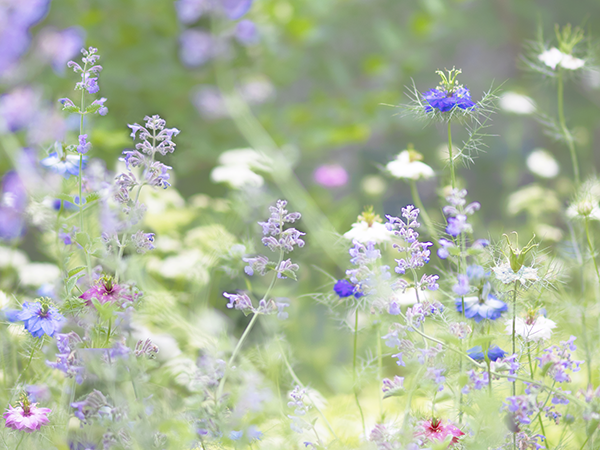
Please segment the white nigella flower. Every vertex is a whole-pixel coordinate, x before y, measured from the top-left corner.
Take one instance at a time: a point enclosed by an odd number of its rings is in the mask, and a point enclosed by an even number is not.
[[[435,174],[432,168],[419,160],[423,159],[422,155],[411,148],[403,151],[392,161],[387,164],[386,168],[389,173],[396,178],[417,180],[422,178],[427,179],[433,177]]]
[[[500,281],[504,284],[510,284],[518,280],[523,286],[529,281],[534,282],[538,280],[537,269],[530,267],[523,266],[515,273],[508,262],[506,262],[492,269],[499,281]]]
[[[600,209],[597,202],[590,199],[583,199],[573,203],[567,208],[566,214],[569,219],[579,218],[587,218],[600,221]]]
[[[566,54],[561,52],[558,48],[554,47],[552,49],[546,50],[538,56],[538,59],[548,66],[555,70],[557,65],[570,70],[575,70],[579,69],[585,65],[585,61],[581,59],[577,58],[570,54]]]
[[[270,170],[270,161],[254,150],[249,149],[236,149],[227,151],[220,155],[219,160],[220,165],[214,168],[211,172],[211,180],[216,183],[228,183],[231,187],[239,189],[246,187],[261,187],[264,183],[264,178],[255,171],[260,171],[264,172]]]
[[[18,270],[20,282],[24,285],[29,286],[40,286],[46,283],[52,283],[61,277],[60,269],[56,265],[48,263],[29,263],[18,267]]]
[[[515,318],[515,333],[520,336],[526,341],[535,341],[551,339],[552,331],[556,326],[555,322],[542,316],[535,318],[528,317],[526,320],[520,317]],[[512,334],[512,320],[505,321],[506,327],[506,333]]]
[[[530,97],[513,92],[505,92],[500,98],[499,103],[501,108],[507,112],[516,114],[525,115],[531,114],[536,111],[536,106],[534,102]]]
[[[557,176],[560,170],[558,163],[548,151],[541,149],[535,149],[527,158],[526,163],[529,170],[534,174],[544,178],[553,178]]]
[[[358,218],[357,222],[352,225],[350,230],[343,235],[347,239],[351,241],[356,240],[359,242],[364,244],[370,242],[380,243],[390,241],[393,235],[381,221],[381,219],[378,215],[374,214],[372,208],[371,208],[361,214]]]

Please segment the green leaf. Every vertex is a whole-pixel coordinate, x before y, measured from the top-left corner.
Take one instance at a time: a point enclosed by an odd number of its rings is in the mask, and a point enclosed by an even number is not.
[[[96,192],[93,192],[91,193],[85,197],[86,202],[89,204],[92,202],[99,200],[101,197],[101,195],[100,194]]]
[[[79,274],[81,275],[74,276],[68,279],[65,286],[66,291],[68,295],[70,295],[77,282],[78,279],[84,275],[85,274]]]
[[[89,236],[86,232],[80,232],[76,234],[76,239],[77,243],[84,247],[88,246],[91,242],[91,240]]]
[[[67,276],[69,278],[70,278],[77,274],[86,269],[86,266],[79,266],[77,267],[72,269],[68,271]]]
[[[397,388],[386,391],[383,395],[383,399],[384,399],[397,396],[402,396],[405,394],[406,390],[402,387],[397,387]]]
[[[295,281],[297,281],[297,277],[295,272],[289,269],[287,269],[282,272],[281,271],[281,275],[292,279]]]

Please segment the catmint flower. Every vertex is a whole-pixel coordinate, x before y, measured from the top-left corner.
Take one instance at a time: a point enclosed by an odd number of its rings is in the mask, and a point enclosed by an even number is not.
[[[85,135],[79,135],[79,145],[77,146],[77,150],[80,154],[84,154],[88,152],[89,151],[91,147],[91,143],[88,143],[87,140],[88,134],[83,134]]]
[[[193,29],[188,29],[182,33],[179,40],[180,44],[180,58],[184,65],[191,68],[198,67],[206,63],[216,55],[216,41],[210,33],[204,31]]]
[[[166,121],[156,114],[152,116],[145,116],[144,119],[146,122],[144,127],[136,123],[127,126],[132,130],[131,136],[134,140],[139,131],[139,139],[143,142],[136,144],[135,148],[140,151],[151,156],[158,152],[163,156],[169,153],[173,153],[175,149],[176,145],[171,139],[178,135],[180,131],[175,128],[166,128]],[[152,144],[148,141],[152,139]]]
[[[470,291],[469,278],[467,275],[459,274],[457,278],[458,278],[458,283],[452,287],[456,295],[463,296],[467,295]]]
[[[221,6],[227,17],[231,20],[237,20],[244,16],[248,12],[252,6],[253,0],[224,0],[221,2]]]
[[[461,391],[465,395],[471,392],[471,390],[481,390],[486,387],[489,383],[489,376],[488,372],[484,372],[480,373],[474,370],[470,370],[467,372],[468,376],[468,382]]]
[[[303,247],[305,243],[300,237],[306,234],[291,227],[284,230],[284,223],[293,223],[301,218],[301,214],[297,212],[289,213],[285,208],[287,201],[283,200],[278,200],[275,206],[269,207],[272,216],[265,222],[259,222],[263,229],[263,234],[262,243],[272,251],[280,251],[289,252],[293,251],[295,246]]]
[[[108,113],[108,108],[103,104],[105,103],[107,99],[103,97],[103,98],[96,100],[93,101],[90,107],[91,108],[97,108],[97,111],[96,111],[99,115],[104,116]]]
[[[467,349],[467,354],[474,360],[482,361],[487,358],[491,361],[496,361],[506,355],[506,352],[497,346],[493,345],[484,352],[482,349],[482,346],[476,346],[468,350]]]
[[[58,234],[59,239],[62,240],[65,245],[71,245],[76,243],[75,236],[79,230],[78,227],[73,226],[71,230],[72,231],[59,231]],[[66,229],[63,224],[63,229],[66,230]]]
[[[51,399],[51,394],[50,390],[47,385],[26,385],[25,390],[28,399],[32,402],[47,401]]]
[[[446,379],[443,373],[446,371],[443,369],[437,369],[433,367],[428,367],[425,373],[425,377],[433,381],[437,386],[438,391],[442,391],[444,388],[444,383]]]
[[[349,181],[349,176],[346,170],[340,164],[330,164],[328,165],[321,165],[314,171],[313,177],[316,183],[328,188],[344,186]]]
[[[232,294],[224,292],[223,295],[225,297],[229,300],[229,302],[226,307],[230,309],[235,307],[235,309],[240,310],[245,313],[247,313],[254,310],[251,300],[246,293],[242,292],[238,294]]]
[[[451,446],[458,443],[459,438],[465,434],[458,428],[450,422],[444,424],[442,419],[434,418],[430,420],[421,421],[418,426],[417,432],[414,436],[425,438],[432,442],[437,441],[443,441],[452,436],[451,442]]]
[[[6,421],[5,427],[29,433],[31,433],[40,429],[42,425],[46,425],[50,422],[47,416],[52,410],[48,408],[38,408],[36,403],[30,403],[25,395],[22,400],[23,401],[18,402],[16,407],[9,405],[7,410],[3,416]]]
[[[293,391],[289,395],[291,401],[288,402],[288,407],[294,409],[294,415],[288,415],[288,417],[291,421],[290,428],[297,433],[302,433],[306,429],[310,429],[311,425],[306,420],[302,418],[308,411],[308,406],[304,402],[304,397],[307,391],[296,384]]]
[[[85,48],[81,49],[81,53],[85,56],[82,57],[83,67],[74,61],[69,61],[66,66],[70,68],[76,73],[81,74],[81,81],[76,84],[76,89],[81,90],[86,90],[90,95],[99,92],[98,77],[96,75],[102,70],[102,66],[96,64],[96,63],[100,56],[96,54],[98,50],[94,47],[90,47],[86,50]]]
[[[241,44],[246,45],[251,45],[257,43],[259,40],[259,35],[255,23],[250,20],[245,19],[240,21],[236,24],[235,33],[236,38]]]
[[[103,413],[107,406],[110,410],[110,406],[105,396],[99,391],[94,389],[91,393],[87,395],[85,399],[81,401],[71,403],[71,407],[75,409],[74,415],[85,424],[90,419]]]
[[[526,341],[537,341],[550,339],[552,334],[552,330],[557,327],[555,322],[543,316],[529,316],[525,319],[518,317],[515,318],[515,333],[520,336]],[[506,321],[506,332],[511,335],[512,332],[512,321]]]
[[[242,258],[242,261],[247,262],[248,266],[244,267],[245,273],[250,276],[253,276],[256,270],[262,277],[267,273],[269,260],[268,258],[262,255],[257,255],[259,256],[247,258],[247,257]]]
[[[451,253],[449,252],[454,250],[457,249],[456,245],[452,242],[442,238],[438,240],[440,247],[437,251],[437,254],[440,259],[445,259],[449,257]]]
[[[84,378],[85,370],[82,363],[79,359],[75,347],[83,342],[80,336],[76,333],[72,331],[67,334],[56,334],[56,341],[59,353],[55,355],[57,358],[56,362],[46,361],[47,366],[63,371],[67,377],[72,378],[74,377],[77,384],[82,384]]]
[[[24,328],[31,333],[33,337],[39,338],[45,335],[53,337],[56,332],[60,331],[66,320],[56,307],[52,305],[51,300],[43,297],[40,301],[23,303],[21,311],[6,311],[7,319],[11,322],[21,321],[24,322]]]
[[[472,331],[471,327],[466,323],[464,322],[461,322],[457,323],[452,323],[449,327],[450,333],[460,339],[465,339]]]
[[[148,185],[153,186],[162,187],[164,190],[172,185],[167,181],[170,177],[170,175],[167,171],[173,168],[165,165],[158,161],[155,161],[146,167],[146,181]]]
[[[448,75],[441,71],[435,71],[442,79],[439,86],[423,93],[422,96],[425,103],[425,112],[429,113],[436,109],[441,112],[446,112],[450,111],[456,107],[465,110],[475,107],[476,104],[471,100],[471,95],[468,89],[458,84],[456,79],[462,70],[453,69],[448,71]]]
[[[159,352],[159,348],[156,344],[155,345],[149,337],[145,340],[139,340],[136,344],[134,351],[135,356],[138,358],[142,356],[145,356],[150,359],[154,359]]]
[[[428,179],[434,176],[435,174],[432,168],[426,164],[422,162],[423,156],[422,154],[409,147],[409,149],[403,151],[398,154],[395,160],[391,161],[386,165],[386,169],[393,177],[401,179],[419,180],[420,179]]]
[[[584,361],[571,360],[571,353],[577,349],[574,343],[577,337],[571,336],[569,340],[560,342],[560,346],[554,345],[544,350],[542,357],[536,357],[539,367],[548,375],[558,383],[567,382],[572,381],[566,371],[576,372],[580,370],[580,366]]]
[[[522,424],[530,424],[531,422],[530,416],[531,416],[536,412],[537,408],[535,401],[531,397],[530,395],[522,395],[518,396],[506,397],[506,403],[504,403],[502,409],[508,410],[512,415],[513,420],[518,420]]]
[[[398,393],[405,390],[403,385],[404,381],[404,377],[394,376],[394,379],[392,380],[385,378],[381,381],[383,385],[382,390],[384,394],[388,394],[388,397],[392,393]]]
[[[0,240],[5,240],[9,241],[21,237],[25,231],[25,216],[28,197],[26,189],[22,179],[16,171],[8,171],[4,176],[2,183],[2,191],[0,191]]]
[[[145,233],[139,229],[135,234],[131,235],[131,240],[136,249],[137,253],[143,254],[147,251],[154,249],[154,233]]]
[[[76,155],[69,155],[65,153],[61,156],[59,156],[58,152],[51,152],[48,157],[45,158],[40,161],[41,165],[51,170],[52,171],[61,175],[67,180],[71,175],[75,176],[79,176],[79,162],[80,156]],[[83,156],[82,165],[84,169],[87,162],[87,156]]]

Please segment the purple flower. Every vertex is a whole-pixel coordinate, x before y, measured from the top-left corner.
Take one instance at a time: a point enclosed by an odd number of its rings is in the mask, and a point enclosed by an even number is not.
[[[177,13],[178,19],[184,24],[191,24],[197,21],[201,17],[203,13],[209,11],[211,8],[210,0],[179,0],[175,2],[175,6]]]
[[[51,337],[61,329],[66,319],[59,312],[57,308],[53,306],[48,302],[44,301],[40,302],[25,302],[22,306],[23,309],[19,311],[6,311],[7,319],[11,322],[21,321],[24,322],[24,328],[31,333],[33,337],[40,338],[45,334]]]
[[[535,357],[538,361],[538,366],[548,375],[557,382],[561,383],[571,381],[567,371],[576,372],[580,370],[580,366],[585,361],[571,360],[571,353],[577,349],[574,343],[577,337],[571,336],[568,341],[560,341],[560,346],[554,345],[544,350],[542,357]]]
[[[60,74],[64,74],[64,68],[68,61],[78,53],[84,43],[84,33],[81,29],[72,27],[63,30],[45,29],[39,34],[39,48],[44,57],[50,61],[54,71]]]
[[[467,220],[467,216],[462,214],[455,217],[448,218],[448,224],[446,228],[446,232],[451,236],[455,237],[459,235],[464,232],[472,232],[472,228],[470,224],[468,224]]]
[[[244,16],[250,9],[254,0],[222,0],[221,5],[225,13],[230,20],[237,20]]]
[[[154,244],[154,239],[155,233],[145,233],[139,229],[135,234],[131,235],[131,241],[136,248],[136,252],[142,254],[146,252],[155,248],[153,244]]]
[[[364,295],[360,290],[359,286],[354,284],[346,279],[342,279],[337,281],[334,286],[334,291],[339,297],[344,298],[354,295],[356,299]]]
[[[244,45],[248,45],[253,44],[258,42],[259,38],[256,26],[252,21],[245,19],[238,22],[236,26],[235,33],[237,40]]]
[[[29,87],[20,87],[0,96],[0,121],[4,123],[9,132],[15,132],[25,128],[30,127],[38,115],[40,101],[39,94]],[[0,131],[4,126],[0,122]]]
[[[347,171],[341,166],[337,164],[332,164],[328,165],[320,165],[315,171],[313,175],[315,182],[325,187],[338,187],[347,184],[349,177]]]
[[[441,238],[438,243],[441,247],[437,250],[437,254],[440,259],[445,259],[449,257],[450,253],[448,249],[456,247],[454,243],[445,239]]]
[[[476,346],[468,350],[467,353],[472,359],[480,361],[484,360],[486,354],[490,361],[495,361],[505,356],[507,353],[497,346],[493,345],[484,353],[481,346]]]
[[[461,86],[452,91],[449,91],[440,86],[425,92],[422,94],[423,100],[427,103],[425,107],[425,112],[430,112],[436,109],[442,112],[447,112],[457,107],[461,109],[466,110],[475,106],[475,104],[471,99],[470,91],[466,88]]]
[[[24,185],[19,175],[15,171],[10,171],[5,174],[2,184],[2,190],[0,193],[0,240],[11,240],[21,237],[25,231],[25,210],[27,202],[27,193]]]
[[[481,298],[476,296],[464,298],[465,310],[465,317],[474,319],[478,323],[484,319],[495,320],[499,318],[503,312],[508,310],[507,304],[497,298],[490,293],[486,294],[485,289]],[[456,307],[458,312],[462,313],[462,299],[456,299]]]
[[[99,99],[94,101],[93,101],[91,105],[94,106],[99,106],[99,110],[98,108],[97,112],[99,115],[104,116],[108,113],[108,109],[104,104],[104,103],[107,99],[103,97]]]
[[[216,44],[211,34],[197,29],[188,29],[183,32],[180,37],[180,57],[183,64],[189,67],[198,67],[204,64],[212,58],[215,54],[215,46]]]
[[[394,391],[403,389],[404,377],[394,376],[394,380],[391,380],[385,377],[382,381],[383,386],[381,390],[385,393],[390,391]]]
[[[18,407],[14,408],[10,404],[3,416],[6,420],[5,427],[27,432],[27,433],[31,433],[40,429],[42,425],[46,425],[50,422],[47,416],[52,410],[48,408],[38,408],[36,403],[30,403],[26,400],[18,403]]]
[[[73,332],[66,334],[56,334],[56,341],[59,353],[55,355],[57,358],[56,362],[46,361],[48,366],[61,371],[65,373],[66,376],[70,378],[74,377],[76,382],[80,385],[83,381],[85,369],[77,356],[75,346],[83,342],[77,333]]]
[[[99,279],[96,284],[85,291],[80,297],[85,300],[87,306],[92,306],[92,299],[96,299],[100,304],[109,303],[113,303],[119,305],[128,304],[126,303],[134,302],[137,297],[135,293],[132,293],[130,287],[125,285],[121,285],[114,283],[112,277],[108,276],[104,276]]]
[[[238,294],[232,294],[224,292],[223,296],[227,298],[229,302],[226,306],[230,309],[234,308],[240,310],[244,312],[248,312],[254,310],[251,300],[246,293],[242,292]]]
[[[84,154],[88,152],[89,151],[91,147],[91,143],[88,143],[87,140],[88,134],[83,134],[85,135],[79,135],[79,145],[77,146],[77,150],[80,154]]]
[[[458,278],[458,282],[457,284],[453,286],[453,290],[456,294],[460,296],[464,296],[468,294],[470,290],[469,281],[469,277],[466,275],[461,274],[456,278]]]

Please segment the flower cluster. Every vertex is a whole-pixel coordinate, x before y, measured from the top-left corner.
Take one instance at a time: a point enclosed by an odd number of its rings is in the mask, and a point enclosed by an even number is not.
[[[83,382],[85,371],[83,364],[80,360],[76,347],[77,346],[83,343],[83,341],[79,335],[72,330],[69,334],[56,334],[56,342],[58,350],[57,358],[56,362],[46,361],[47,366],[63,371],[67,377],[72,378],[74,377],[76,382],[80,384]]]
[[[303,418],[308,411],[309,406],[305,404],[304,397],[306,394],[306,389],[302,388],[297,384],[289,395],[291,401],[288,402],[288,407],[294,409],[294,415],[288,415],[288,418],[291,420],[290,425],[291,429],[297,433],[301,433],[305,430],[313,427]]]
[[[287,201],[283,200],[278,200],[275,206],[268,207],[271,213],[271,217],[265,222],[259,222],[263,231],[262,243],[273,252],[280,252],[280,261],[276,263],[269,261],[268,257],[261,255],[254,257],[246,257],[242,260],[248,263],[244,270],[251,277],[256,270],[263,277],[268,271],[272,270],[276,272],[278,278],[284,279],[289,277],[296,280],[296,272],[300,267],[296,264],[292,263],[291,259],[283,260],[283,254],[293,251],[295,246],[302,248],[305,243],[301,237],[306,234],[292,227],[285,228],[285,223],[293,223],[301,219],[301,214],[297,212],[288,213],[286,209]]]
[[[571,353],[577,349],[574,343],[577,337],[571,336],[568,341],[560,341],[560,346],[554,345],[544,350],[542,357],[536,357],[540,369],[558,383],[569,382],[571,381],[570,377],[566,371],[576,372],[580,370],[580,366],[585,361],[571,360]]]
[[[422,267],[430,261],[430,256],[431,252],[428,248],[433,245],[431,242],[418,242],[419,233],[415,229],[421,226],[417,221],[420,211],[411,204],[402,209],[402,215],[403,219],[389,215],[385,215],[388,220],[386,224],[388,230],[393,231],[395,235],[402,238],[407,246],[393,245],[400,253],[404,253],[406,258],[396,259],[397,265],[395,269],[396,273],[404,275],[408,269],[416,276],[415,270]],[[439,275],[423,275],[420,281],[415,280],[415,288],[421,289],[438,290],[437,280],[439,279]]]

